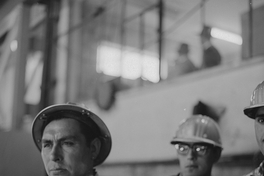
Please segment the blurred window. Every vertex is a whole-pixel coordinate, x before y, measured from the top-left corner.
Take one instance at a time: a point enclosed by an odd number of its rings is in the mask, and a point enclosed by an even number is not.
[[[121,46],[110,43],[104,42],[98,46],[97,53],[97,63],[96,68],[98,73],[103,73],[110,76],[121,77],[126,79],[135,80],[139,78],[155,83],[159,82],[159,64],[158,57],[151,53],[147,52],[142,52],[139,50],[133,48],[125,47],[121,48]]]

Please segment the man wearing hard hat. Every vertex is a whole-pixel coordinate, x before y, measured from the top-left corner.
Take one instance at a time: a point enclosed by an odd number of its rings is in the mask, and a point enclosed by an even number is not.
[[[257,142],[261,151],[263,155],[264,153],[264,81],[260,83],[259,83],[253,92],[253,93],[251,96],[250,102],[250,106],[244,108],[244,114],[248,116],[249,118],[254,119],[255,125],[255,134]],[[264,176],[264,160],[260,165],[260,166],[246,176]]]
[[[203,58],[201,67],[202,69],[216,66],[221,64],[222,57],[218,50],[214,47],[211,41],[211,27],[207,26],[204,26],[200,35],[201,38],[201,42],[203,50]]]
[[[37,147],[41,152],[42,159],[47,173],[50,176],[61,175],[66,176],[93,176],[97,175],[95,168],[95,166],[100,165],[106,159],[110,152],[112,144],[110,133],[104,122],[96,115],[84,107],[74,104],[57,104],[48,107],[39,112],[35,118],[32,125],[32,131],[33,139]]]
[[[175,146],[178,156],[180,167],[180,173],[177,174],[177,176],[211,176],[212,168],[214,164],[218,161],[221,155],[222,149],[222,145],[219,127],[216,122],[212,119],[206,116],[198,115],[193,115],[182,122],[176,132],[176,135],[170,143]]]

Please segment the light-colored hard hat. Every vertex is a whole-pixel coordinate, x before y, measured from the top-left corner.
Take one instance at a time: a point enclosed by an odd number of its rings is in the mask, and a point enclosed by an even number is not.
[[[46,126],[51,120],[53,118],[55,118],[55,114],[58,115],[62,115],[68,118],[71,118],[76,120],[88,126],[96,135],[100,140],[101,142],[101,146],[100,151],[97,157],[94,161],[94,166],[98,165],[104,162],[104,161],[108,156],[111,150],[112,144],[111,136],[109,131],[107,127],[103,121],[96,115],[95,114],[84,107],[72,103],[69,103],[65,104],[58,104],[50,106],[44,109],[38,113],[33,122],[32,127],[32,133],[33,139],[38,149],[41,151],[41,141],[43,132]]]
[[[250,102],[250,106],[249,106],[245,108],[244,109],[244,114],[251,118],[255,119],[255,115],[256,111],[259,107],[264,107],[264,81],[260,82],[262,83],[259,83],[253,92],[251,96]]]
[[[222,144],[219,127],[217,123],[212,119],[209,117],[201,115],[194,115],[184,120],[179,126],[177,132],[176,130],[176,135],[171,142],[173,145],[180,142],[202,142],[214,145],[215,146],[222,148]]]

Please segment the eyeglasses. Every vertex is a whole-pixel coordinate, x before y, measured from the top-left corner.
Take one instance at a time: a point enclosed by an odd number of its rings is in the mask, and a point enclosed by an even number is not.
[[[188,143],[177,143],[176,145],[175,143],[175,148],[176,148],[178,153],[184,155],[188,154],[190,150],[190,149],[194,152],[201,156],[204,156],[206,154],[210,147],[210,145],[202,143],[186,144]]]

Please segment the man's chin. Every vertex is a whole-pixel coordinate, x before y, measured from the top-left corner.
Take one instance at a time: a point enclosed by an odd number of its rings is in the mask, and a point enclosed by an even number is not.
[[[55,170],[53,170],[49,172],[49,176],[67,176],[70,174],[66,171],[68,170],[62,169],[61,170],[59,169]]]
[[[197,176],[198,172],[198,168],[196,167],[187,167],[189,168],[185,168],[184,172],[184,176]]]

